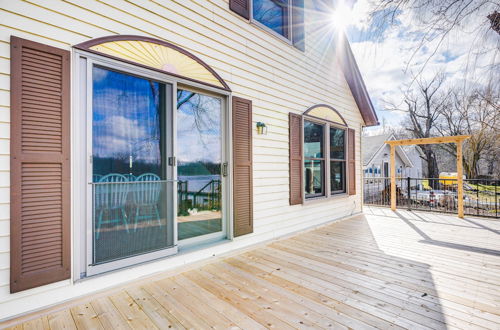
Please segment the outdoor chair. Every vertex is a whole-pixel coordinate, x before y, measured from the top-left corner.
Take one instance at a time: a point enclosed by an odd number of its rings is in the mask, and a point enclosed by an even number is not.
[[[125,208],[129,186],[127,178],[120,174],[109,174],[104,176],[103,176],[95,186],[94,200],[95,212],[98,213],[96,229],[96,238],[99,239],[100,235],[100,229],[103,224],[123,223],[123,224],[128,234],[129,230],[127,217]],[[102,219],[106,213],[109,218],[107,219]],[[117,215],[116,219],[113,215]]]
[[[162,184],[158,175],[151,173],[146,173],[137,177],[134,186],[133,191],[135,210],[134,227],[134,231],[137,231],[138,222],[141,220],[145,220],[149,221],[154,220],[158,221],[159,226],[162,226],[158,208],[158,204],[160,196]],[[144,211],[148,211],[145,214]]]
[[[124,174],[124,176],[125,176],[127,180],[131,182],[136,180],[136,177],[132,174]]]

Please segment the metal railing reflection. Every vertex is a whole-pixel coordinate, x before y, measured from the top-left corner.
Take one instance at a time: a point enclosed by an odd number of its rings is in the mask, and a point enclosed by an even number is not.
[[[92,182],[93,223],[94,262],[100,262],[147,252],[166,247],[172,244],[172,239],[169,235],[173,226],[173,219],[168,220],[167,213],[167,189],[173,190],[172,186],[173,180],[160,180],[159,176],[149,173],[134,177],[132,182],[128,177],[120,174],[113,173],[100,177],[98,182]]]

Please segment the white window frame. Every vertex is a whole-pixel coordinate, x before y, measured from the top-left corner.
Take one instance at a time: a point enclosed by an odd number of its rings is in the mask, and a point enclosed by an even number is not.
[[[232,233],[232,170],[231,133],[231,112],[229,98],[232,93],[186,79],[175,77],[142,67],[81,50],[73,49],[72,120],[71,127],[72,173],[71,177],[72,189],[72,205],[73,277],[74,281],[111,271],[117,271],[130,267],[176,254],[179,250],[186,249],[202,248],[201,244],[233,238]],[[92,189],[88,187],[89,178],[91,174],[90,160],[92,135],[87,123],[92,117],[91,105],[92,101],[92,88],[91,69],[93,64],[98,64],[108,68],[148,79],[152,79],[171,86],[171,92],[172,108],[177,104],[176,96],[177,89],[189,89],[205,95],[221,97],[222,145],[222,164],[227,163],[227,176],[221,176],[222,188],[222,231],[179,241],[177,237],[177,192],[176,187],[169,202],[174,204],[169,208],[173,218],[173,246],[164,249],[101,264],[93,266],[89,264],[92,260],[92,221],[88,219],[92,214]],[[170,118],[177,109],[169,109],[167,104],[167,120],[172,120],[170,127],[172,154],[176,155],[177,142],[176,137],[176,115]],[[173,183],[177,182],[177,168],[173,167],[170,179]]]

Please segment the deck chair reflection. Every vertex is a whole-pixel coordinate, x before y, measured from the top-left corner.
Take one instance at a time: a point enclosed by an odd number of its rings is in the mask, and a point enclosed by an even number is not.
[[[94,199],[94,209],[97,215],[96,232],[96,239],[99,239],[102,225],[107,224],[123,223],[127,233],[129,232],[127,215],[126,214],[125,208],[129,186],[128,181],[124,175],[111,173],[113,174],[104,175],[95,186]]]
[[[151,173],[146,173],[137,177],[133,189],[134,202],[135,208],[134,231],[137,231],[139,221],[144,220],[151,221],[156,220],[161,228],[162,225],[158,209],[158,205],[160,197],[162,183],[158,175]]]

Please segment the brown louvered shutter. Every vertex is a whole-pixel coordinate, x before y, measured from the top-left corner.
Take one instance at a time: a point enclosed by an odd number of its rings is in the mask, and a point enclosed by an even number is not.
[[[233,172],[233,192],[234,224],[234,236],[236,237],[253,232],[253,184],[252,127],[252,101],[237,97],[232,97],[232,115],[233,157],[234,161]]]
[[[289,193],[290,191],[289,201],[290,205],[300,204],[303,202],[302,198],[303,188],[302,165],[303,161],[302,142],[302,116],[291,113],[289,115]]]
[[[305,50],[305,26],[304,21],[305,23],[304,15],[305,17],[304,4],[304,0],[292,0],[292,41],[294,46],[299,49],[303,51]]]
[[[243,17],[247,19],[249,19],[250,9],[250,1],[252,0],[229,0],[229,6],[231,10]]]
[[[348,127],[348,189],[348,195],[356,195],[356,174],[355,151],[355,130]]]
[[[11,237],[11,253],[10,257],[11,271],[10,291],[15,292],[70,278],[70,97],[70,53],[67,51],[11,36]]]

